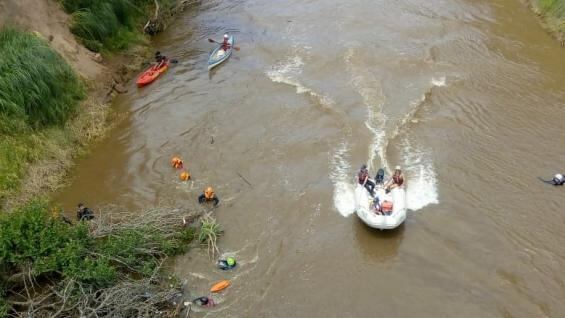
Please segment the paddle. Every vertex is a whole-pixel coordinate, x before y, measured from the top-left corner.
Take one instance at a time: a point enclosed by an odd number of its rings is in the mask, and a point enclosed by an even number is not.
[[[224,43],[216,41],[210,38],[208,38],[208,40],[210,43],[214,43],[222,45]],[[234,50],[239,51],[240,49],[239,47],[233,46],[232,46]]]

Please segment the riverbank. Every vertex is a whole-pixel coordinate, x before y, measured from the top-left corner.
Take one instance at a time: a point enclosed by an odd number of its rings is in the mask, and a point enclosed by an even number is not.
[[[526,0],[527,5],[529,6],[540,19],[542,26],[555,38],[559,41],[562,47],[565,47],[565,0]]]
[[[7,210],[20,206],[34,197],[48,195],[65,183],[65,176],[77,158],[88,152],[88,146],[104,137],[106,133],[120,119],[112,114],[111,101],[118,94],[126,91],[125,84],[150,61],[151,51],[149,37],[143,34],[144,29],[151,28],[151,32],[163,30],[176,11],[182,11],[188,2],[173,0],[160,1],[140,0],[132,2],[116,1],[103,3],[94,1],[10,0],[0,3],[0,29],[7,27],[25,33],[17,37],[24,39],[56,61],[59,55],[64,62],[53,64],[70,64],[69,76],[77,78],[69,81],[79,83],[77,87],[52,87],[60,81],[47,78],[41,80],[44,70],[34,70],[34,63],[48,63],[40,58],[36,59],[28,57],[23,63],[28,65],[26,75],[30,83],[37,82],[41,84],[21,96],[14,96],[20,88],[16,72],[10,83],[4,82],[5,87],[13,85],[12,93],[3,95],[15,107],[23,106],[15,113],[8,114],[2,105],[5,128],[0,135],[0,209]],[[48,94],[55,103],[59,103],[61,97],[69,92],[76,95],[76,99],[63,102],[68,107],[49,122],[39,122],[29,116],[35,102],[39,109]],[[16,50],[8,56],[25,56],[27,48],[4,47],[8,50]],[[140,6],[135,8],[127,7],[129,2]],[[6,63],[4,70],[16,70]],[[32,33],[36,38],[27,37]]]

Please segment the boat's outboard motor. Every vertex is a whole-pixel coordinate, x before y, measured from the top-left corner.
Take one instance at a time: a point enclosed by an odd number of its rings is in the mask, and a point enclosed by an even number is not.
[[[384,177],[385,173],[383,168],[379,169],[375,177],[375,183],[378,184],[383,184],[384,182]]]

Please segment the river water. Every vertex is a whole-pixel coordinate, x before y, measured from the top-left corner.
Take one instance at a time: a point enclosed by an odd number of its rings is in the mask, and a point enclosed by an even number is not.
[[[154,84],[139,90],[132,84],[128,93],[117,98],[115,108],[126,117],[106,140],[94,147],[91,155],[81,160],[74,171],[72,184],[55,197],[69,211],[81,200],[94,207],[111,203],[137,208],[164,203],[180,206],[193,203],[206,184],[214,185],[222,202],[215,215],[226,230],[220,241],[220,251],[236,256],[240,265],[234,272],[221,272],[198,248],[174,261],[175,272],[184,280],[195,297],[205,293],[215,280],[230,279],[233,285],[217,298],[218,306],[194,316],[219,317],[565,317],[565,235],[565,190],[540,183],[536,176],[548,177],[565,169],[565,51],[541,29],[532,13],[517,0],[431,0],[269,1],[243,0],[235,1],[207,1],[185,13],[155,42],[161,51],[181,61]],[[378,232],[365,227],[353,213],[353,175],[365,161],[372,167],[401,165],[406,172],[409,213],[405,225],[393,232]],[[241,50],[212,72],[206,70],[210,36],[219,39],[225,31],[234,34]],[[182,155],[195,181],[183,184],[168,163],[174,154]]]

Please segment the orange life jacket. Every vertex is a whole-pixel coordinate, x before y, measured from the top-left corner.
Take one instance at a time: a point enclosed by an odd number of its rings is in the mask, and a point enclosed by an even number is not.
[[[390,201],[384,201],[381,206],[382,212],[392,212],[393,210],[393,203]]]

